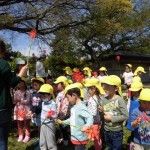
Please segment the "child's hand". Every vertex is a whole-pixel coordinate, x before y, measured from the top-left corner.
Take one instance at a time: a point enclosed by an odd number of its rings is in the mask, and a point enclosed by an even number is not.
[[[35,112],[34,114],[33,112],[31,115],[31,118],[35,118],[36,116]]]
[[[90,128],[89,126],[83,126],[79,129],[81,129],[82,132],[83,130],[83,132]]]
[[[63,121],[59,119],[55,119],[55,123],[58,124],[63,124]]]
[[[131,124],[133,128],[137,128],[141,121],[141,117],[139,116],[138,115],[137,119],[132,122],[131,123]]]
[[[141,121],[141,117],[139,115],[136,120],[136,124],[139,125]]]
[[[104,115],[104,119],[107,121],[111,121],[111,115],[107,113],[107,114]]]
[[[98,108],[99,112],[103,112],[103,107],[99,105]]]

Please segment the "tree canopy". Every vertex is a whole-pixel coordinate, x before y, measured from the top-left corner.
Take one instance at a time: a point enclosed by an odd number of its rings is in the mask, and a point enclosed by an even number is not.
[[[46,0],[10,0],[6,1],[4,0],[0,2],[0,30],[9,30],[27,34],[34,28],[36,29],[38,34],[37,38],[43,41],[48,44],[51,48],[51,58],[49,63],[55,60],[61,63],[68,64],[80,64],[83,59],[87,60],[91,60],[93,62],[99,61],[101,57],[108,54],[113,51],[136,51],[146,53],[150,53],[150,0],[60,0],[56,0],[52,1]]]

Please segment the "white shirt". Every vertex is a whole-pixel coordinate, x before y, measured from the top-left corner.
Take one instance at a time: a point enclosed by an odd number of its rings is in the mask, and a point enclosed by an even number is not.
[[[100,81],[100,82],[104,79],[102,78],[108,77],[106,75],[102,76],[99,75],[98,78]]]
[[[132,72],[126,73],[128,72],[124,72],[123,75],[124,80],[124,84],[131,84],[132,82],[132,81],[134,74]]]
[[[37,61],[36,66],[36,77],[46,77],[45,68],[43,62]]]

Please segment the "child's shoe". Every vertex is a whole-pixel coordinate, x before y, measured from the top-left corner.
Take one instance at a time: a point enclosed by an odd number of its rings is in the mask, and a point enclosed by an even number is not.
[[[19,142],[23,141],[23,135],[19,135],[18,142]]]
[[[24,140],[22,141],[25,143],[27,143],[30,139],[30,137],[29,136],[25,136]]]

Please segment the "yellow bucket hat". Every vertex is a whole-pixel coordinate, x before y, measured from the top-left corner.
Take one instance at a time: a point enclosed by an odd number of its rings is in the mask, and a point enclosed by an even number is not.
[[[105,92],[102,87],[101,88],[100,81],[98,79],[94,78],[91,78],[85,81],[87,82],[84,84],[87,88],[88,87],[95,86],[97,88],[99,88],[97,89],[101,92],[99,93],[104,95],[105,93]]]
[[[122,97],[121,84],[121,80],[118,76],[114,75],[111,75],[106,77],[100,82],[103,83],[110,85],[114,85],[118,87],[120,89],[118,91],[120,96]]]
[[[58,77],[54,83],[57,84],[63,82],[66,88],[69,84],[68,81],[68,80],[65,76],[62,76]]]
[[[138,91],[142,89],[143,88],[143,84],[140,82],[134,82],[131,84],[131,88],[128,89],[131,91]]]
[[[74,74],[73,73],[70,67],[66,67],[62,70],[65,70],[66,74],[70,75]]]
[[[81,89],[80,90],[80,97],[83,98],[84,98],[84,94],[83,87],[81,83],[73,83],[75,84],[71,84],[65,88],[65,94],[66,94],[68,90],[75,88]]]
[[[98,70],[102,71],[106,71],[108,70],[104,67],[102,67]]]
[[[34,81],[39,81],[43,83],[44,85],[45,82],[43,78],[39,77],[40,78],[33,78],[31,79],[32,83]]]
[[[149,103],[150,99],[150,89],[149,88],[145,88],[144,90],[143,88],[140,94],[139,98],[142,102],[142,99],[144,101],[148,101]]]
[[[85,67],[83,70],[83,71],[87,71],[87,75],[90,77],[92,74],[91,75],[92,70],[88,67]]]
[[[143,67],[139,66],[139,68],[138,66],[134,73],[134,75],[138,75],[137,74],[139,71],[143,73],[146,73]]]
[[[130,64],[126,64],[126,66],[129,66],[127,67],[132,68],[132,65]]]
[[[39,93],[47,93],[52,95],[53,99],[55,99],[53,91],[53,87],[51,85],[47,84],[43,84],[40,88],[41,89],[37,92]]]

